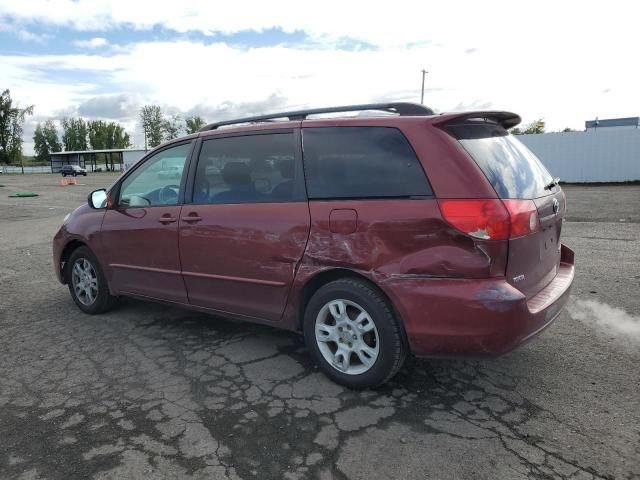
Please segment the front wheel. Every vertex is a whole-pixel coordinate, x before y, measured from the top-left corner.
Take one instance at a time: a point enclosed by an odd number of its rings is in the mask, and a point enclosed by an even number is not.
[[[406,354],[400,325],[396,319],[387,300],[380,292],[367,282],[357,279],[342,279],[327,284],[319,289],[310,300],[305,311],[304,326],[305,341],[314,359],[326,375],[338,384],[357,389],[370,388],[383,384],[394,376],[403,364]]]
[[[116,297],[111,296],[109,292],[107,282],[97,259],[88,247],[78,247],[71,255],[67,264],[66,269],[67,273],[66,278],[71,295],[77,306],[84,312],[90,314],[98,314],[103,313],[111,309],[115,303]]]

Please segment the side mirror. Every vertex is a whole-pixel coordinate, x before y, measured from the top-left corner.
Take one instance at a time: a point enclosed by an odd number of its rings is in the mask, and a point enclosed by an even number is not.
[[[109,197],[107,193],[106,189],[99,189],[90,193],[88,197],[88,203],[91,208],[96,209],[105,209],[109,207]]]

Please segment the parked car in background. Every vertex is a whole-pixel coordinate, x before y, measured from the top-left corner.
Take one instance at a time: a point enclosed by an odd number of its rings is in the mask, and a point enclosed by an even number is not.
[[[521,121],[519,116],[510,112],[480,111],[437,115],[422,105],[395,103],[288,112],[210,124],[194,134],[166,143],[142,158],[109,189],[92,191],[87,203],[68,216],[53,240],[54,264],[59,281],[66,283],[77,306],[89,315],[106,312],[121,294],[158,301],[301,332],[315,361],[332,380],[352,388],[372,387],[387,382],[400,368],[408,352],[421,357],[499,355],[510,351],[548,327],[567,302],[574,274],[574,253],[559,241],[566,204],[563,190],[535,156],[507,131]],[[383,111],[383,116],[335,117],[336,112]],[[172,165],[178,179],[156,174],[159,165]],[[324,113],[335,114],[332,118],[307,118]]]
[[[70,176],[74,176],[81,175],[86,176],[87,172],[86,168],[75,165],[63,165],[60,172],[63,177]]]

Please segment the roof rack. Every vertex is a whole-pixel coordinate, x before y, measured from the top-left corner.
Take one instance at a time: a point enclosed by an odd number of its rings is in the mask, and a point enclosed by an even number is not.
[[[332,107],[292,111],[241,118],[212,123],[205,126],[198,130],[200,132],[214,130],[221,126],[267,121],[284,118],[291,120],[304,120],[310,115],[358,111],[373,110],[384,111],[398,114],[401,116],[421,116],[434,115],[433,110],[423,105],[405,102],[365,104]]]

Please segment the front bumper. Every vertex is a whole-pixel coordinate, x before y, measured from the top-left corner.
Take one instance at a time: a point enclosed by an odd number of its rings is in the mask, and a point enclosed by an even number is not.
[[[52,242],[53,258],[53,264],[56,277],[60,283],[65,283],[63,278],[62,271],[61,258],[65,243],[65,236],[64,227],[61,227],[57,232],[54,237]]]
[[[416,356],[494,356],[506,353],[535,336],[552,323],[568,301],[574,276],[574,252],[562,244],[560,267],[554,280],[535,296],[528,299],[518,290],[502,279],[454,279],[396,278],[386,280],[382,286],[393,302],[403,320],[410,349]]]

